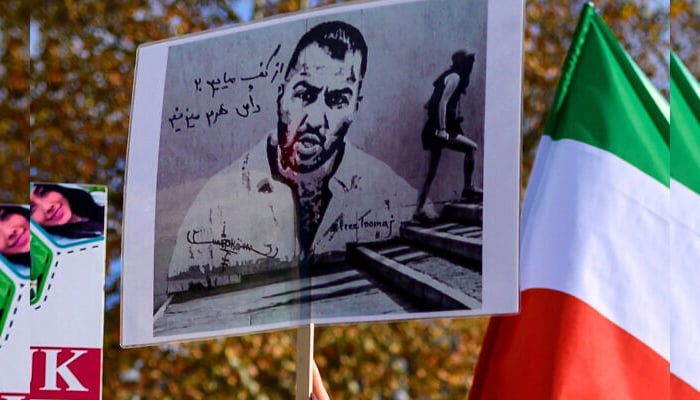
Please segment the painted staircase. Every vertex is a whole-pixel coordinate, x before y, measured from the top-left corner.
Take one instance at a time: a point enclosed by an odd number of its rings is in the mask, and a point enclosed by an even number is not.
[[[415,220],[401,224],[400,237],[390,241],[358,244],[348,248],[348,257],[353,265],[377,276],[421,302],[426,309],[445,310],[480,309],[482,304],[482,205],[475,203],[451,203],[444,206],[439,218],[434,221],[419,222]]]

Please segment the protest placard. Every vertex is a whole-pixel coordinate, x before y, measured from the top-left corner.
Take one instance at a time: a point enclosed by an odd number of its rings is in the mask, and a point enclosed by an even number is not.
[[[30,192],[31,240],[31,279],[32,283],[31,310],[31,353],[32,365],[31,398],[57,398],[71,400],[101,400],[105,261],[106,248],[105,233],[107,192],[105,186],[43,183],[32,183]]]
[[[518,307],[517,258],[522,47],[522,4],[516,1],[390,0],[335,6],[211,31],[145,45],[138,50],[127,162],[123,233],[122,344],[126,346],[256,332],[302,325],[479,315],[516,312]]]
[[[0,204],[0,366],[0,398],[11,399],[26,399],[29,394],[31,371],[29,297],[30,299],[30,260],[29,256],[30,238],[29,207],[22,205]]]

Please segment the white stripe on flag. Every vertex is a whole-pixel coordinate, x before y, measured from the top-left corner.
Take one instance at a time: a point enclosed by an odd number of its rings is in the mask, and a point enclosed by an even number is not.
[[[669,238],[669,192],[668,188],[625,161],[604,150],[573,140],[552,141],[549,136],[543,136],[537,156],[539,165],[533,173],[538,182],[528,188],[528,196],[533,193],[537,196],[523,213],[521,253],[521,291],[531,288],[546,288],[566,292],[584,301],[668,360],[670,351],[668,282]]]
[[[700,318],[698,314],[700,310],[700,267],[700,196],[672,179],[671,184],[672,213],[671,224],[671,243],[673,247],[671,254],[671,291],[673,324],[671,326],[671,372],[693,386],[695,390],[700,391],[700,362],[698,358],[698,349],[700,349]]]
[[[673,179],[671,181],[671,195],[672,203],[671,212],[672,218],[692,231],[697,235],[700,235],[700,194],[694,192],[684,185]]]

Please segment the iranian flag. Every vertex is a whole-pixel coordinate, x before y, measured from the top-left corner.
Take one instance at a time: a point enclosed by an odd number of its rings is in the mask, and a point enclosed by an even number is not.
[[[671,58],[671,131],[672,135],[671,148],[671,241],[673,250],[671,254],[671,374],[671,399],[700,399],[700,88],[697,81],[683,65],[681,61],[672,53]]]
[[[670,190],[669,105],[631,59],[590,4],[583,9],[563,70],[526,192],[521,221],[521,312],[516,316],[491,318],[469,399],[668,399],[670,395],[670,222]]]

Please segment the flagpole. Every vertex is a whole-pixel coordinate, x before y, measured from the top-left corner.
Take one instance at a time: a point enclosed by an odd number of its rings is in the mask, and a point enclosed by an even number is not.
[[[297,329],[296,378],[296,400],[308,400],[312,390],[312,372],[313,352],[314,330],[314,323],[308,325],[302,326]]]

